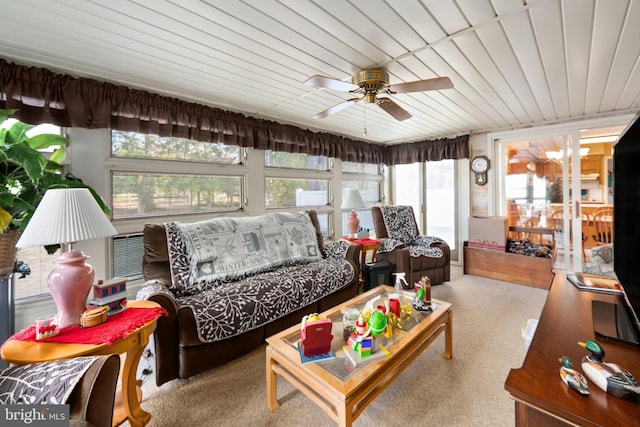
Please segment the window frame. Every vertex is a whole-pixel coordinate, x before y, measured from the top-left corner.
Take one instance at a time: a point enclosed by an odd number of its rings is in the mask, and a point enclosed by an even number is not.
[[[370,213],[373,205],[384,203],[386,199],[384,181],[385,166],[381,164],[372,164],[377,166],[377,173],[375,174],[356,172],[345,172],[342,167],[340,180],[341,192],[343,193],[345,188],[352,188],[350,187],[345,187],[345,182],[377,183],[379,189],[378,194],[379,200],[373,201],[364,200],[366,207],[356,211],[361,221],[361,228],[369,224],[362,224],[362,218],[360,218],[361,213]],[[340,211],[341,236],[346,236],[348,233],[347,220],[350,210],[348,209],[341,209],[340,206],[336,206],[336,211]],[[374,235],[375,231],[373,221],[369,227],[370,235]]]

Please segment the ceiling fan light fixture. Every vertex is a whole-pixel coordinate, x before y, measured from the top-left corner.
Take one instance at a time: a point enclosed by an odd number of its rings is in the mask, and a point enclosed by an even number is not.
[[[376,93],[370,92],[369,92],[364,95],[364,99],[365,103],[369,103],[369,104],[378,102],[377,101],[377,97]]]
[[[366,70],[362,70],[352,75],[352,83],[359,86],[365,93],[373,92],[374,94],[381,90],[386,86],[388,86],[389,80],[389,75],[384,69],[370,69]]]
[[[352,83],[317,75],[308,79],[305,84],[310,86],[335,90],[342,90],[360,97],[346,100],[315,115],[314,118],[324,118],[341,110],[358,101],[363,100],[365,104],[377,104],[380,108],[399,121],[403,121],[412,117],[410,113],[389,98],[378,95],[394,95],[398,93],[420,92],[453,88],[453,85],[448,77],[439,77],[389,85],[389,75],[386,70],[379,68],[359,70],[352,75]]]

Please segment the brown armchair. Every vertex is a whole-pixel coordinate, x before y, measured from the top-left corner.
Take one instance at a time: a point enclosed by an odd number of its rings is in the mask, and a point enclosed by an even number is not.
[[[0,372],[0,405],[15,404],[53,404],[63,402],[69,405],[69,426],[96,427],[108,427],[112,425],[113,406],[120,365],[119,355],[104,356],[77,358],[10,367]]]
[[[391,265],[391,273],[402,272],[406,273],[406,281],[411,286],[425,276],[429,276],[432,286],[450,280],[450,248],[445,241],[437,237],[420,235],[413,210],[411,206],[393,206],[383,205],[371,207],[376,236],[381,242],[376,255],[376,261],[388,261]]]

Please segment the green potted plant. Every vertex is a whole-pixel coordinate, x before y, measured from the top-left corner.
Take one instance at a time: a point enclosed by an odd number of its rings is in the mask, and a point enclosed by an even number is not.
[[[29,137],[26,133],[35,126],[17,121],[7,128],[0,129],[0,277],[7,275],[14,269],[16,251],[15,244],[22,230],[24,230],[48,188],[62,188],[81,187],[88,188],[105,213],[110,216],[111,211],[95,190],[70,173],[66,173],[64,164],[66,138],[57,134],[41,134]],[[0,124],[5,122],[17,110],[0,109]],[[48,158],[38,150],[58,146]],[[48,253],[53,254],[58,246],[46,247]]]

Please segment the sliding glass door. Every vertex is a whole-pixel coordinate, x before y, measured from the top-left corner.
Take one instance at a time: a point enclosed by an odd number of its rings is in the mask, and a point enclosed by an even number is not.
[[[458,260],[457,232],[456,221],[457,216],[456,163],[453,159],[435,162],[417,163],[406,165],[397,165],[393,167],[392,182],[392,203],[398,205],[409,205],[413,207],[421,233],[439,237],[446,241],[450,247],[452,260]]]
[[[611,156],[613,143],[625,125],[586,129],[568,129],[563,132],[541,134],[532,136],[494,139],[499,165],[499,212],[508,217],[509,226],[523,230],[518,236],[524,238],[539,234],[525,232],[529,229],[539,232],[543,228],[551,231],[547,234],[542,234],[545,243],[555,243],[557,256],[556,267],[575,271],[583,271],[583,266],[591,262],[591,249],[602,243],[595,228],[594,213],[612,208]]]

